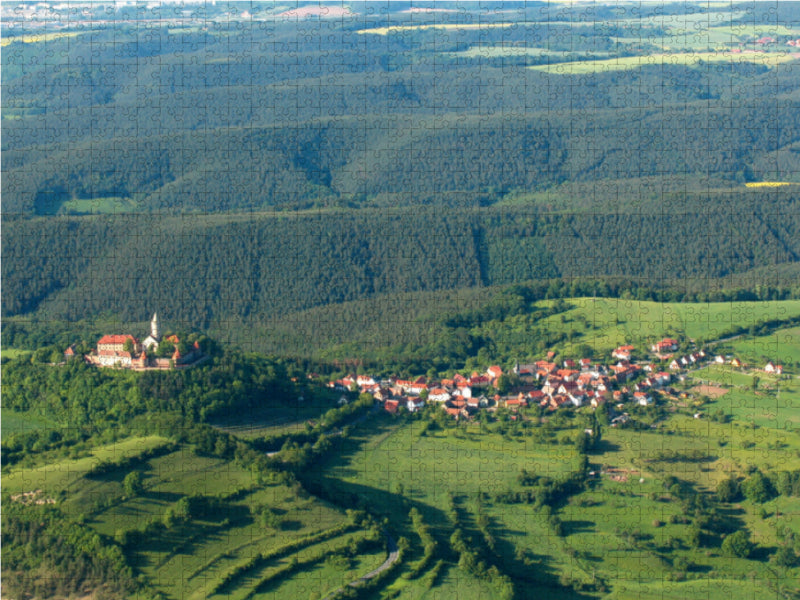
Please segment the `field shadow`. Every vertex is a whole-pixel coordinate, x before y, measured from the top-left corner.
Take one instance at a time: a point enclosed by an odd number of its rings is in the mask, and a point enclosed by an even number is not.
[[[592,455],[597,455],[619,451],[622,447],[620,445],[609,441],[605,439],[601,439],[595,446],[587,451],[587,454]]]
[[[774,553],[779,549],[774,546],[765,546],[757,545],[751,552],[748,558],[752,560],[763,562],[767,562]]]
[[[176,502],[185,496],[179,493],[148,490],[143,492],[140,496],[146,499],[159,502],[172,503]]]
[[[562,521],[562,524],[564,535],[567,536],[578,533],[593,532],[595,526],[594,522],[585,520],[572,520],[568,521]]]
[[[560,573],[550,556],[536,553],[528,548],[519,548],[506,538],[510,536],[523,538],[528,536],[527,532],[514,530],[504,527],[496,527],[496,547],[500,560],[499,566],[502,572],[507,573],[515,582],[515,598],[529,599],[556,598],[568,600],[587,600],[596,596],[579,592],[570,587],[563,586],[560,582]]]
[[[296,520],[283,520],[280,524],[280,529],[284,531],[297,531],[303,528],[304,524],[300,521]]]

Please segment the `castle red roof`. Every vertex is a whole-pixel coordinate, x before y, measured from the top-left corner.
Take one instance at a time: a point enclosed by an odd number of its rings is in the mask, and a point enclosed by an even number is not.
[[[120,335],[105,335],[99,340],[98,344],[124,344],[126,340],[130,340],[134,343],[136,343],[136,338],[129,334],[122,334]]]

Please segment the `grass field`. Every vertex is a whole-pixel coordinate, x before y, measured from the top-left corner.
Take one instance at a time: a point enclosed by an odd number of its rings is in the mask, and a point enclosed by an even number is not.
[[[775,364],[800,364],[800,328],[796,327],[779,330],[767,336],[748,337],[733,341],[729,345],[735,355],[759,368],[763,368],[767,361],[771,361]]]
[[[701,407],[701,420],[679,411],[647,430],[606,428],[600,449],[590,454],[590,467],[596,474],[585,491],[574,496],[557,510],[564,532],[562,537],[553,533],[546,515],[529,504],[504,504],[493,497],[497,491],[520,489],[517,476],[521,468],[556,478],[574,468],[575,451],[568,446],[535,443],[529,437],[510,438],[487,432],[476,424],[457,430],[422,432],[421,422],[394,421],[386,417],[361,427],[340,453],[319,466],[310,476],[386,515],[412,541],[415,535],[402,516],[414,505],[443,544],[454,527],[445,508],[453,497],[462,527],[476,538],[478,514],[487,515],[497,542],[497,564],[514,577],[518,597],[574,597],[570,588],[553,586],[558,578],[587,591],[600,580],[614,598],[690,598],[721,599],[750,597],[768,581],[789,585],[800,569],[775,571],[766,560],[780,542],[779,527],[800,525],[800,498],[783,496],[760,505],[747,501],[721,509],[721,518],[748,529],[760,549],[751,560],[728,558],[719,549],[721,537],[707,536],[699,549],[689,546],[690,521],[682,504],[665,488],[664,479],[674,476],[701,493],[714,493],[719,482],[733,474],[745,478],[751,468],[769,471],[800,469],[800,435],[781,426],[762,405],[756,415],[747,405],[734,406],[736,386],[752,380],[746,376],[725,379],[725,369],[703,372],[733,390]],[[461,568],[449,561],[434,587],[426,588],[422,578],[408,582],[401,578],[387,588],[402,598],[423,598],[433,591],[470,598],[497,593],[490,587],[484,591],[476,584],[462,590],[456,582],[470,578]],[[785,419],[800,418],[800,404],[790,404],[782,414]],[[707,417],[721,408],[730,418],[725,423]],[[773,381],[766,377],[758,393],[767,394]],[[741,393],[762,401],[750,389]]]
[[[5,348],[0,351],[0,355],[3,358],[16,359],[30,355],[31,353],[30,351],[11,348]]]
[[[478,425],[470,427],[465,433],[441,432],[421,434],[420,425],[413,423],[397,429],[387,426],[378,428],[375,435],[360,440],[364,446],[356,449],[352,444],[338,457],[324,465],[324,476],[365,486],[367,499],[379,501],[385,497],[385,492],[394,492],[398,482],[402,483],[404,495],[414,501],[434,507],[442,505],[448,493],[473,494],[479,490],[512,485],[522,468],[546,463],[548,472],[553,474],[566,473],[575,467],[576,454],[571,446],[559,446],[557,450],[545,445],[538,445],[525,438],[511,441],[499,436],[480,432]],[[377,495],[373,496],[370,490],[375,490]]]
[[[800,383],[795,379],[783,379],[754,369],[740,370],[727,365],[712,365],[696,371],[692,374],[695,381],[712,383],[729,389],[729,392],[715,400],[712,405],[714,410],[720,409],[743,423],[754,424],[760,427],[771,428],[770,437],[787,430],[800,430]],[[754,377],[757,377],[757,388],[753,390]]]
[[[221,508],[212,514],[148,531],[145,540],[125,547],[129,562],[169,598],[268,598],[281,589],[293,594],[307,584],[307,577],[313,573],[318,588],[328,592],[380,565],[386,557],[381,543],[348,561],[325,562],[330,554],[365,536],[358,528],[347,528],[344,512],[284,484],[259,484],[254,473],[223,459],[199,456],[185,446],[136,465],[94,475],[91,470],[103,461],[116,460],[162,446],[168,441],[158,436],[132,438],[93,449],[89,457],[56,461],[34,468],[3,468],[4,501],[16,493],[42,490],[36,498],[54,500],[64,513],[81,519],[99,534],[117,538],[123,531],[143,531],[153,523],[162,523],[165,514],[183,497],[194,494],[222,498],[236,492],[235,500],[224,501]],[[235,568],[287,544],[306,539],[296,550],[263,562],[237,576],[223,594],[216,592],[221,577]],[[143,491],[132,497],[125,496],[122,479],[133,469],[143,474]],[[257,515],[265,508],[278,517],[278,525],[266,526]],[[293,557],[300,563],[297,567],[288,563]]]
[[[99,198],[75,199],[71,199],[64,202],[59,209],[59,213],[70,214],[107,214],[126,213],[135,211],[139,205],[131,198],[113,197],[97,197]]]
[[[740,64],[744,63],[757,64],[770,67],[797,60],[797,55],[786,53],[736,53],[721,51],[717,52],[675,52],[635,56],[630,56],[608,59],[553,63],[546,65],[534,65],[527,68],[552,74],[579,75],[626,70],[649,66],[657,66],[682,65],[695,66],[701,63],[721,63]]]
[[[560,342],[553,347],[573,357],[577,346],[587,344],[595,350],[596,356],[602,356],[623,343],[635,344],[639,356],[645,356],[651,344],[666,336],[684,335],[690,339],[712,341],[733,328],[751,325],[762,320],[800,316],[800,301],[697,303],[663,303],[633,300],[598,298],[574,298],[566,301],[575,307],[563,314],[553,315],[537,321],[526,315],[515,316],[501,323],[492,322],[477,331],[493,340],[501,351],[510,352],[515,348],[525,347],[521,343],[530,336],[530,331],[535,327],[548,332],[574,335],[572,341]],[[549,300],[540,305],[549,306]]]
[[[3,492],[14,493],[40,489],[45,493],[53,495],[65,492],[69,502],[76,508],[80,507],[86,497],[103,494],[106,490],[94,489],[91,485],[87,486],[83,477],[103,461],[110,461],[137,454],[141,452],[164,444],[167,439],[157,436],[131,438],[112,444],[95,448],[89,456],[74,460],[68,459],[34,468],[4,468],[3,473]],[[102,484],[98,484],[98,488],[103,488]]]

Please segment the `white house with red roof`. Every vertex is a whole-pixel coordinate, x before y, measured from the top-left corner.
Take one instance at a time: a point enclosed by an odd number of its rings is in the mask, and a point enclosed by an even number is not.
[[[490,366],[486,373],[490,380],[495,380],[504,374],[500,366]]]
[[[612,353],[612,357],[616,358],[619,360],[630,360],[632,353],[635,347],[631,345],[624,345],[615,349]]]
[[[776,365],[770,361],[765,365],[764,370],[767,373],[780,375],[783,371],[782,365]]]
[[[670,352],[674,351],[678,349],[678,342],[671,338],[665,338],[650,347],[652,352],[659,353]]]

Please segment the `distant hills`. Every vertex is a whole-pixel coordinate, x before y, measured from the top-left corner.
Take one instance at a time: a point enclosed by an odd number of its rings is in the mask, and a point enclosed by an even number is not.
[[[452,4],[356,4],[333,15],[304,9],[291,14],[271,3],[215,4],[152,7],[84,5],[67,15],[57,6],[2,7],[9,26],[2,42],[3,262],[4,316],[76,320],[107,316],[127,321],[144,319],[156,304],[168,319],[201,329],[232,320],[265,323],[288,313],[403,294],[448,293],[530,281],[627,278],[651,285],[716,289],[760,284],[793,288],[800,253],[800,63],[793,53],[800,35],[797,5],[692,5]]]
[[[102,27],[72,16],[63,31],[38,38],[35,19],[16,21],[10,10],[13,37],[4,37],[3,86],[4,213],[30,216],[109,211],[210,212],[339,206],[352,208],[433,204],[444,207],[492,205],[512,193],[546,190],[567,181],[602,182],[652,177],[668,188],[673,177],[737,186],[747,181],[800,181],[800,70],[789,45],[800,33],[793,29],[791,7],[781,8],[787,21],[770,20],[756,10],[693,8],[689,14],[647,16],[639,6],[593,7],[594,16],[576,7],[536,5],[476,9],[459,5],[454,13],[391,6],[377,12],[368,5],[337,19],[280,15],[266,5],[244,15],[234,4],[226,9],[193,7],[177,14],[164,7],[163,27],[124,7]]]

